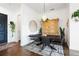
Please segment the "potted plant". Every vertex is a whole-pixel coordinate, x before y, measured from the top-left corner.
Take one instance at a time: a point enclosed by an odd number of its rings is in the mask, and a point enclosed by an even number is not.
[[[12,34],[12,38],[15,31],[15,25],[13,21],[10,21],[10,26]]]
[[[39,29],[39,34],[42,34],[42,28]]]
[[[74,12],[72,15],[72,19],[73,17],[75,21],[79,21],[79,9],[75,11]]]

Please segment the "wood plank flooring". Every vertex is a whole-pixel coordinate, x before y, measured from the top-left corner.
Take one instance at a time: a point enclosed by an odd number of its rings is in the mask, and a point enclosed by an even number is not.
[[[40,55],[35,53],[28,50],[23,49],[18,43],[14,42],[9,44],[9,45],[13,45],[7,49],[0,51],[0,56],[42,56]],[[69,50],[66,44],[64,46],[64,55],[67,56],[69,55]]]

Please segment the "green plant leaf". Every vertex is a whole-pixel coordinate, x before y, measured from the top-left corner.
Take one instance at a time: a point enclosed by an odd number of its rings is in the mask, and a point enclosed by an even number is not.
[[[79,10],[75,11],[74,14],[73,12],[71,17],[73,18],[74,17],[79,17]]]
[[[10,21],[10,26],[12,34],[12,38],[13,36],[14,31],[15,33],[15,25],[13,21]]]

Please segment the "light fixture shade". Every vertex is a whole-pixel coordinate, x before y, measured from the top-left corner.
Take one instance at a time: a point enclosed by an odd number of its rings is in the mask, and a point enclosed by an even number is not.
[[[47,16],[45,15],[44,16],[43,14],[42,19],[44,22],[47,18]]]

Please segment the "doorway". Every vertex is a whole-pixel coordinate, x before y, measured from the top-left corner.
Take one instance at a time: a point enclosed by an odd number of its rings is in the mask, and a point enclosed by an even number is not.
[[[7,15],[0,13],[0,44],[3,43],[7,43]]]

